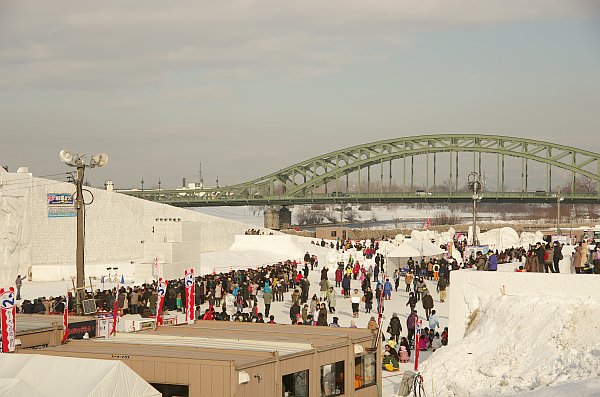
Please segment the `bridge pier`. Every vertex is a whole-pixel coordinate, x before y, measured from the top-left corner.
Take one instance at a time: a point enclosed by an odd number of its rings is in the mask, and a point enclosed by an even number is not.
[[[264,212],[264,227],[275,230],[288,229],[291,227],[291,210],[284,206],[283,207],[275,206],[269,206]]]

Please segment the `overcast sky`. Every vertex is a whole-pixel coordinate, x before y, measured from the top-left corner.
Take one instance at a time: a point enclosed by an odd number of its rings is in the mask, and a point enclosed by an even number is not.
[[[57,156],[62,147],[89,154],[105,152],[111,157],[108,167],[87,172],[93,185],[112,178],[118,187],[138,186],[142,176],[148,188],[161,178],[164,187],[178,186],[183,176],[195,181],[201,160],[206,184],[233,184],[263,175],[318,154],[376,140],[427,133],[490,133],[547,140],[600,152],[600,10],[599,1],[559,0],[504,0],[270,1],[128,1],[0,0],[0,164],[29,167],[36,176],[65,171]]]

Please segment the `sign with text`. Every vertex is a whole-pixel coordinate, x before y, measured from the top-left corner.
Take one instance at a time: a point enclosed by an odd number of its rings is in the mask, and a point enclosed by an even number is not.
[[[194,268],[189,269],[185,269],[184,274],[184,281],[186,296],[186,321],[190,324],[194,324],[195,309],[195,285]]]
[[[1,317],[2,353],[12,353],[15,349],[16,327],[16,319],[15,296],[14,288],[11,287],[6,289],[0,289],[0,307]]]
[[[76,209],[74,203],[73,195],[69,193],[48,193],[47,196],[48,216],[49,218],[62,217],[76,217]]]
[[[69,330],[69,339],[83,339],[86,332],[90,338],[96,336],[97,328],[97,320],[86,320],[88,321],[69,322],[68,326]]]

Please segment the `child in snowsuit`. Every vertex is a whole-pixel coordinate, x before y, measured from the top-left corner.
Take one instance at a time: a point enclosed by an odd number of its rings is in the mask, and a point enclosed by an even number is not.
[[[409,355],[407,350],[405,346],[400,346],[399,359],[400,362],[403,363],[407,363],[409,360]]]

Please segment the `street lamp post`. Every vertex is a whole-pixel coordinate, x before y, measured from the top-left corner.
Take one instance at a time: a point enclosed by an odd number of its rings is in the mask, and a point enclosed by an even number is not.
[[[84,253],[85,243],[84,239],[85,233],[85,213],[84,209],[85,203],[83,197],[83,185],[85,168],[101,167],[107,164],[109,157],[105,154],[93,155],[88,165],[84,162],[85,154],[75,154],[67,150],[62,150],[59,154],[60,160],[69,166],[76,167],[76,198],[75,203],[77,218],[77,232],[76,255],[76,289],[75,293],[76,301],[76,307],[78,314],[83,314],[82,302],[85,288],[84,261]]]
[[[557,216],[556,225],[557,235],[560,235],[560,204],[564,199],[564,198],[561,194],[560,189],[559,189],[556,195],[557,203]]]
[[[478,239],[476,227],[477,219],[477,202],[483,198],[479,193],[482,187],[479,174],[476,172],[471,172],[468,177],[468,187],[473,193],[472,197],[473,201],[473,236],[472,241],[473,245],[478,245]]]

